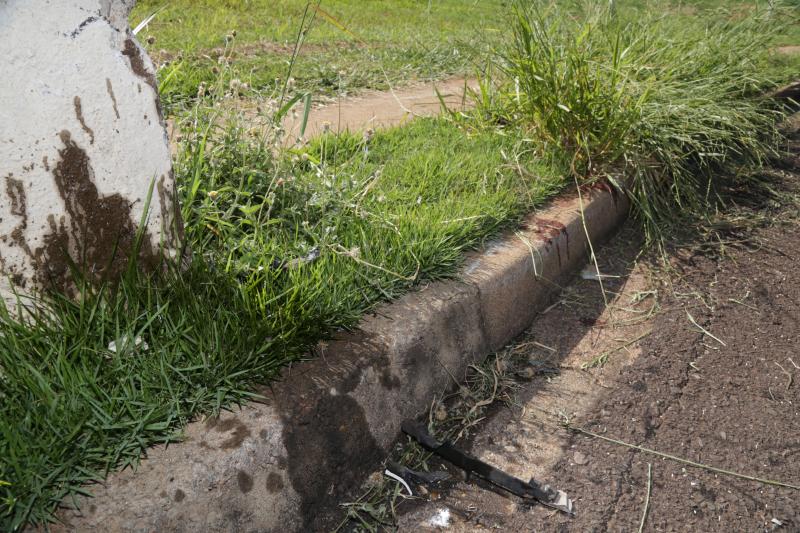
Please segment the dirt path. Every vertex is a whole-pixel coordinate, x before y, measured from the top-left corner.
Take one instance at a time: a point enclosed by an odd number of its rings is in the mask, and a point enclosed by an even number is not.
[[[439,115],[442,110],[440,96],[450,110],[462,110],[473,106],[464,89],[476,89],[477,81],[473,79],[452,78],[434,82],[418,83],[388,91],[366,91],[313,107],[308,116],[304,138],[308,140],[328,130],[332,132],[361,132],[400,125],[417,117]],[[229,111],[239,114],[251,128],[269,128],[271,122],[258,113],[259,102],[245,99],[228,102]],[[287,115],[283,122],[285,133],[285,144],[290,146],[297,142],[301,132],[303,109],[298,102],[295,112]],[[174,119],[167,119],[168,136],[173,156],[178,153],[178,140],[180,132]]]
[[[668,277],[652,266],[636,262],[635,231],[623,233],[598,253],[601,272],[617,277],[605,278],[607,307],[597,282],[578,278],[564,291],[558,304],[540,317],[514,349],[525,352],[534,366],[543,363],[561,369],[557,376],[541,376],[522,383],[515,407],[499,409],[480,426],[470,446],[473,454],[523,479],[532,477],[563,489],[576,501],[574,519],[540,506],[528,507],[512,496],[497,492],[481,482],[459,482],[439,500],[406,502],[400,511],[400,531],[638,531],[649,491],[649,507],[643,531],[800,531],[800,490],[750,481],[675,462],[561,428],[558,423],[566,416],[572,425],[612,438],[735,472],[800,485],[800,283],[796,278],[796,261],[800,254],[798,222],[759,229],[743,247],[710,248],[678,250],[674,260],[675,273]],[[800,178],[800,158],[794,158],[793,182]],[[606,364],[587,369],[581,366],[602,361]]]
[[[462,78],[455,78],[431,83],[423,83],[397,89],[393,91],[369,91],[315,108],[310,112],[305,134],[306,139],[321,134],[327,126],[333,132],[346,131],[363,131],[399,125],[418,116],[437,116],[441,110],[441,103],[437,94],[437,90],[449,108],[456,110],[463,109],[468,102],[465,98],[465,87],[476,87],[476,81]],[[301,116],[289,116],[284,123],[289,138],[294,139],[299,135],[302,120]]]

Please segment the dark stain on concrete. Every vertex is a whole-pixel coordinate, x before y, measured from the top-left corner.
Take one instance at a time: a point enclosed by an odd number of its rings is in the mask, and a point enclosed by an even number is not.
[[[266,488],[268,492],[274,494],[279,492],[283,490],[284,486],[282,477],[278,474],[274,472],[270,472],[266,480]]]
[[[146,82],[156,93],[158,92],[156,79],[154,74],[147,69],[142,53],[142,51],[132,38],[127,38],[124,43],[124,47],[122,54],[128,57],[132,70],[135,74]]]
[[[69,294],[74,294],[74,282],[71,278],[70,264],[74,264],[85,273],[91,282],[104,282],[118,279],[128,265],[128,260],[134,252],[137,229],[132,219],[131,203],[120,195],[100,196],[94,181],[94,175],[89,158],[86,153],[72,138],[68,131],[62,131],[60,135],[64,148],[59,150],[59,159],[52,171],[58,192],[63,201],[68,217],[48,216],[49,232],[43,238],[44,244],[36,249],[27,252],[36,268],[36,279],[43,284]],[[140,268],[154,269],[160,262],[151,243],[149,235],[145,232],[142,237],[138,260]]]
[[[205,423],[206,428],[210,429],[214,429],[219,432],[224,432],[228,431],[232,429],[236,426],[239,421],[236,417],[229,418],[221,421],[219,417],[209,417]]]
[[[81,125],[82,129],[89,135],[90,140],[90,144],[94,145],[95,138],[93,130],[87,126],[83,113],[82,106],[80,97],[76,95],[73,100],[76,115],[78,120]]]
[[[243,424],[236,427],[229,438],[220,445],[220,449],[234,449],[240,447],[241,445],[247,437],[251,436],[251,432],[249,428]]]
[[[566,233],[567,231],[566,226],[562,223],[556,220],[536,217],[535,221],[537,225],[536,233],[545,237],[549,241],[556,237],[561,233]]]
[[[117,119],[120,119],[120,114],[118,108],[117,101],[113,90],[113,86],[110,78],[106,78],[106,85],[107,91],[112,101],[113,109]]]
[[[6,195],[10,201],[10,213],[15,216],[20,218],[20,222],[16,225],[9,235],[12,243],[10,246],[17,246],[21,248],[26,255],[31,256],[33,252],[27,242],[25,232],[28,226],[28,218],[26,193],[23,181],[14,178],[12,173],[6,177]],[[6,270],[6,265],[4,260],[1,265],[3,273],[10,276],[13,284],[24,289],[27,285],[25,277],[22,273],[13,269]],[[7,242],[7,236],[3,236],[3,242]]]
[[[77,37],[88,25],[98,20],[98,17],[94,16],[90,16],[80,23],[76,29],[69,33],[69,37],[73,38],[73,39]]]
[[[269,435],[266,429],[262,429],[261,431],[260,429],[259,435],[261,438],[261,439],[265,441],[268,440]]]
[[[248,493],[252,490],[253,486],[253,478],[249,474],[242,470],[237,471],[237,483],[239,488],[242,493]]]
[[[13,175],[9,174],[6,178],[6,193],[11,202],[11,207],[10,211],[12,215],[22,218],[21,225],[26,229],[28,220],[27,211],[27,206],[26,193],[24,187],[24,183],[20,180],[13,178]]]
[[[206,420],[206,427],[221,433],[231,432],[229,438],[222,443],[218,448],[224,450],[237,448],[240,447],[244,440],[252,434],[251,430],[242,422],[237,417],[233,417],[222,420],[213,417]]]
[[[370,430],[362,407],[352,398],[345,394],[323,398],[289,398],[284,406],[283,441],[289,455],[287,472],[293,488],[301,498],[298,514],[303,520],[303,530],[310,531],[322,530],[318,521],[325,515],[321,512],[326,505],[332,505],[343,495],[342,488],[358,486],[371,467],[379,462],[384,453],[371,436]]]
[[[179,503],[183,501],[184,500],[186,496],[185,492],[180,489],[176,489],[175,493],[173,498],[175,502]]]
[[[566,242],[566,256],[568,259],[570,255],[569,238],[569,234],[565,225],[557,220],[537,217],[535,220],[536,224],[536,233],[543,237],[548,245],[552,245],[555,241],[558,262],[560,267],[562,263],[561,252],[560,245],[556,239],[559,235],[563,234]]]
[[[43,156],[42,161],[43,166],[45,169],[45,171],[49,172],[50,170],[49,161],[48,163],[48,158],[45,154],[45,156]]]
[[[374,365],[374,359],[386,353],[386,347],[363,335],[351,334],[344,340],[331,342],[324,358],[305,363],[296,371],[288,372],[281,383],[274,385],[271,396],[282,419],[282,440],[288,455],[286,473],[290,484],[301,499],[297,515],[303,520],[303,531],[316,531],[329,530],[336,510],[336,501],[345,495],[345,490],[359,485],[386,453],[373,438],[363,409],[356,400],[346,394],[356,388],[364,372]],[[314,377],[329,381],[336,368],[345,370],[335,377],[339,393],[331,395],[328,388],[316,386]],[[388,360],[377,367],[379,371],[388,369]]]

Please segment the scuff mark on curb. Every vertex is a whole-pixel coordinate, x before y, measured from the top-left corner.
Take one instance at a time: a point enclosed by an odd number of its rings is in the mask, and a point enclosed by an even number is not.
[[[519,231],[490,244],[482,253],[469,254],[461,280],[431,283],[363,319],[358,332],[340,336],[320,346],[319,358],[287,368],[280,381],[260,391],[267,399],[222,414],[218,420],[189,424],[184,442],[151,450],[136,474],[131,471],[112,474],[104,484],[89,488],[96,495],[92,501],[82,500],[84,511],[63,510],[64,528],[86,531],[321,531],[330,529],[341,497],[358,486],[377,466],[400,433],[400,423],[426,410],[434,394],[463,376],[467,368],[523,332],[563,284],[588,259],[587,240],[578,199],[563,197],[527,218]],[[594,246],[607,239],[627,216],[628,203],[624,196],[594,188],[583,193],[583,214]]]

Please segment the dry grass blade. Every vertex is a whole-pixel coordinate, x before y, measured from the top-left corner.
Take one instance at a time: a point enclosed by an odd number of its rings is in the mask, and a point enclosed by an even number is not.
[[[648,467],[647,474],[648,472],[647,490],[646,494],[644,507],[642,516],[639,528],[639,533],[643,533],[649,509],[650,497],[652,489],[652,464],[648,462]]]
[[[692,315],[687,311],[686,312],[687,316],[690,322],[696,327],[703,333],[723,346],[727,346],[725,342],[720,339],[712,334],[707,330],[698,324]]]
[[[700,463],[673,455],[661,452],[608,437],[595,433],[585,429],[569,425],[569,423],[565,423],[564,426],[567,430],[579,433],[611,443],[640,451],[684,464],[716,473],[735,477],[768,485],[777,486],[796,490],[800,490],[800,486],[792,484],[744,474]]]

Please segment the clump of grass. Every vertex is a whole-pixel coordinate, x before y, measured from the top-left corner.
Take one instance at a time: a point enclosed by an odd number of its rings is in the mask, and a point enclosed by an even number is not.
[[[196,259],[188,271],[147,278],[133,270],[115,287],[85,288],[79,302],[53,293],[44,297],[21,319],[0,311],[0,375],[3,379],[0,394],[0,478],[8,483],[0,488],[0,528],[11,532],[29,523],[48,522],[54,509],[63,499],[92,490],[81,484],[101,479],[111,470],[135,465],[146,447],[177,439],[181,426],[200,413],[218,410],[222,405],[248,397],[247,385],[271,377],[285,361],[301,355],[301,345],[281,339],[274,323],[255,311],[231,274],[210,270],[209,265]],[[302,331],[316,328],[308,315],[292,315],[292,326]]]
[[[634,19],[613,3],[579,2],[566,8],[551,1],[515,2],[512,17],[513,37],[494,57],[495,74],[485,81],[476,97],[477,109],[475,117],[485,123],[510,123],[526,129],[539,144],[539,150],[567,162],[574,176],[582,182],[606,178],[627,191],[651,241],[657,241],[688,218],[706,215],[719,203],[715,191],[719,180],[733,179],[738,168],[760,164],[776,153],[780,108],[761,94],[776,85],[767,67],[767,43],[782,30],[783,12],[777,7],[754,9],[746,18],[717,14],[713,17],[661,16],[637,11]]]

